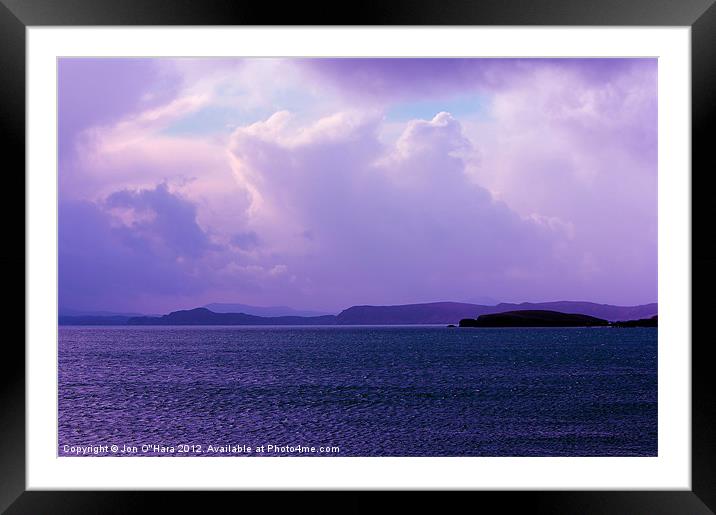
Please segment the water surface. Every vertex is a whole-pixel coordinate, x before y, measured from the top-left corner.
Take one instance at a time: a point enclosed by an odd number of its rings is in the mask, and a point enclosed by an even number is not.
[[[657,454],[657,328],[477,329],[415,326],[407,327],[59,327],[59,455],[179,455],[254,456],[258,455],[389,456],[653,456]]]

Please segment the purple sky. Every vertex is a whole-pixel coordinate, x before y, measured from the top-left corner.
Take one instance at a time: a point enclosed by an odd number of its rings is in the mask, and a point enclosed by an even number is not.
[[[619,304],[653,303],[657,298],[657,61],[653,59],[61,59],[59,65],[59,295],[61,308],[162,313],[218,301],[333,311],[357,304],[390,304],[436,301],[520,301],[583,300]]]

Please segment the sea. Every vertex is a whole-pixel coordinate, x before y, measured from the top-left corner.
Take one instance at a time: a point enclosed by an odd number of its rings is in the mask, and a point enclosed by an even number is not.
[[[450,328],[443,326],[331,326],[317,327],[180,326],[134,327],[60,326],[58,346],[58,456],[447,456],[657,456],[657,328]]]

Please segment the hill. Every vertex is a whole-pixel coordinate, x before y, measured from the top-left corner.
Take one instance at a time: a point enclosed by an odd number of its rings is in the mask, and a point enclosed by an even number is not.
[[[272,317],[263,317],[241,313],[216,313],[205,308],[197,308],[189,310],[176,311],[160,317],[135,317],[128,320],[126,325],[323,325],[335,323],[335,317],[331,315],[314,317],[298,317],[294,316]]]
[[[287,306],[268,306],[266,307],[232,303],[213,303],[202,306],[215,313],[243,313],[248,315],[252,315],[266,317],[279,317],[288,316],[311,317],[327,315],[329,313],[295,309]]]
[[[512,311],[537,310],[545,310],[571,314],[580,314],[605,319],[611,321],[644,318],[657,314],[659,306],[655,303],[635,306],[619,306],[586,302],[559,301],[555,302],[511,304],[513,303],[501,303],[494,306],[452,302],[443,302],[387,306],[354,306],[339,313],[336,318],[338,324],[381,324],[392,325],[415,324],[442,324],[455,323],[464,318],[474,318],[481,315]]]
[[[656,303],[637,306],[618,306],[585,302],[559,301],[561,302],[512,304],[504,303],[493,306],[453,302],[445,302],[384,306],[353,306],[336,315],[301,316],[292,315],[263,316],[242,312],[217,312],[206,307],[177,311],[161,316],[129,316],[125,315],[93,316],[86,315],[76,316],[59,315],[59,325],[268,325],[391,325],[454,324],[463,319],[474,319],[482,315],[519,311],[551,311],[567,314],[577,314],[612,321],[629,321],[647,319],[656,315],[658,307]]]
[[[461,320],[460,327],[576,327],[609,326],[609,321],[602,319],[580,314],[570,314],[547,310],[519,310],[493,314],[481,315],[475,319],[470,318]]]

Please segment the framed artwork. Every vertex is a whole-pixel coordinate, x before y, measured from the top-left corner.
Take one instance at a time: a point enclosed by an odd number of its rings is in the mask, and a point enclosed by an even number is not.
[[[712,243],[694,232],[713,217],[700,182],[712,163],[707,134],[713,119],[716,10],[708,0],[653,5],[547,1],[530,4],[400,3],[362,8],[349,18],[317,5],[272,12],[267,6],[217,3],[2,2],[3,120],[6,154],[17,157],[11,189],[25,191],[25,339],[9,341],[5,370],[0,507],[14,513],[150,510],[152,501],[204,509],[213,500],[166,490],[239,491],[218,496],[247,495],[246,490],[355,490],[339,502],[354,512],[373,504],[372,490],[469,490],[509,507],[552,512],[711,513],[714,506],[712,377],[702,328],[707,302],[697,294],[712,285]]]

